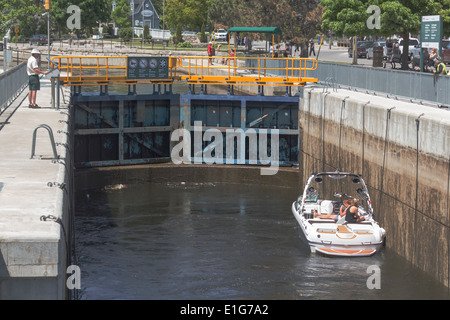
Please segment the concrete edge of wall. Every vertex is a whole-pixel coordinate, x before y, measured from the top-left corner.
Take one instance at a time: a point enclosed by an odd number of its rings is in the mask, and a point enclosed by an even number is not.
[[[401,101],[380,96],[375,96],[343,89],[339,89],[335,92],[323,92],[323,88],[305,87],[304,96],[304,103],[300,103],[300,111],[307,112],[333,122],[352,127],[356,130],[363,131],[363,123],[365,132],[372,136],[384,139],[386,134],[386,119],[395,124],[395,128],[389,132],[390,141],[415,149],[417,146],[417,121],[420,121],[421,129],[419,139],[419,148],[422,152],[433,155],[439,158],[450,159],[450,153],[450,111],[422,105],[416,103]],[[368,122],[363,119],[367,117],[384,120]],[[311,109],[309,104],[321,105],[321,108]],[[339,105],[341,108],[328,108],[332,105]],[[360,102],[367,101],[365,105]]]

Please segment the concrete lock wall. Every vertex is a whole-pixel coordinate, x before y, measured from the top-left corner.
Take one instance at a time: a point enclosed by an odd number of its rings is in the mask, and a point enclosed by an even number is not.
[[[387,237],[386,245],[418,267],[433,276],[442,283],[449,286],[449,252],[450,236],[449,232],[450,130],[450,114],[448,110],[340,89],[326,92],[323,88],[306,88],[300,104],[300,165],[304,183],[312,172],[335,170],[346,171],[362,174],[369,187],[372,202],[375,212],[375,219],[386,229]]]
[[[20,108],[17,112],[17,117],[23,121],[14,121],[3,130],[0,143],[2,147],[0,171],[2,174],[0,186],[1,195],[0,220],[0,286],[0,300],[24,300],[35,299],[44,300],[67,299],[70,295],[66,283],[70,252],[71,226],[73,222],[72,189],[70,153],[66,147],[70,142],[67,134],[68,128],[68,118],[66,114],[44,109],[40,110],[41,117],[30,117],[30,108]],[[41,116],[45,118],[46,123],[52,128],[56,139],[61,145],[56,147],[59,158],[58,162],[54,162],[49,136],[44,128],[38,131],[36,137],[36,155],[30,159],[33,130],[42,122]],[[61,218],[61,223],[55,222],[50,216]],[[56,182],[61,186],[66,185],[63,189],[56,186],[48,186]]]

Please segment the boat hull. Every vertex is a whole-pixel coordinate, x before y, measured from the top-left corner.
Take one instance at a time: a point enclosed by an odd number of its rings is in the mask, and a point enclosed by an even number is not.
[[[385,235],[384,229],[380,228],[376,222],[368,222],[361,224],[340,225],[332,220],[308,219],[299,212],[295,201],[292,205],[292,212],[300,226],[302,237],[310,248],[311,252],[327,256],[352,257],[364,257],[371,256],[377,252],[383,244]]]

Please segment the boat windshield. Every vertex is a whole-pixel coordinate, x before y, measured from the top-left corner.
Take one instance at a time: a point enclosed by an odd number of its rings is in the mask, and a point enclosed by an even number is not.
[[[314,202],[318,200],[330,200],[336,202],[341,202],[347,199],[354,198],[360,199],[361,204],[367,212],[372,212],[370,200],[365,184],[359,176],[351,174],[339,174],[331,173],[329,174],[319,174],[311,177],[309,185],[307,186],[306,193],[305,202]]]

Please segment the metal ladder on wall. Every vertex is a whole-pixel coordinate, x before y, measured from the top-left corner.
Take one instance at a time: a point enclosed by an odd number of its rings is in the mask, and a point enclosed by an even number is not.
[[[59,159],[59,155],[57,153],[56,146],[52,129],[51,128],[51,127],[46,124],[42,124],[35,128],[35,129],[33,133],[32,144],[32,148],[30,160],[31,158],[32,160],[35,154],[36,140],[36,136],[38,129],[42,128],[46,129],[49,135],[50,140],[53,152],[53,156],[54,160],[55,160]]]

